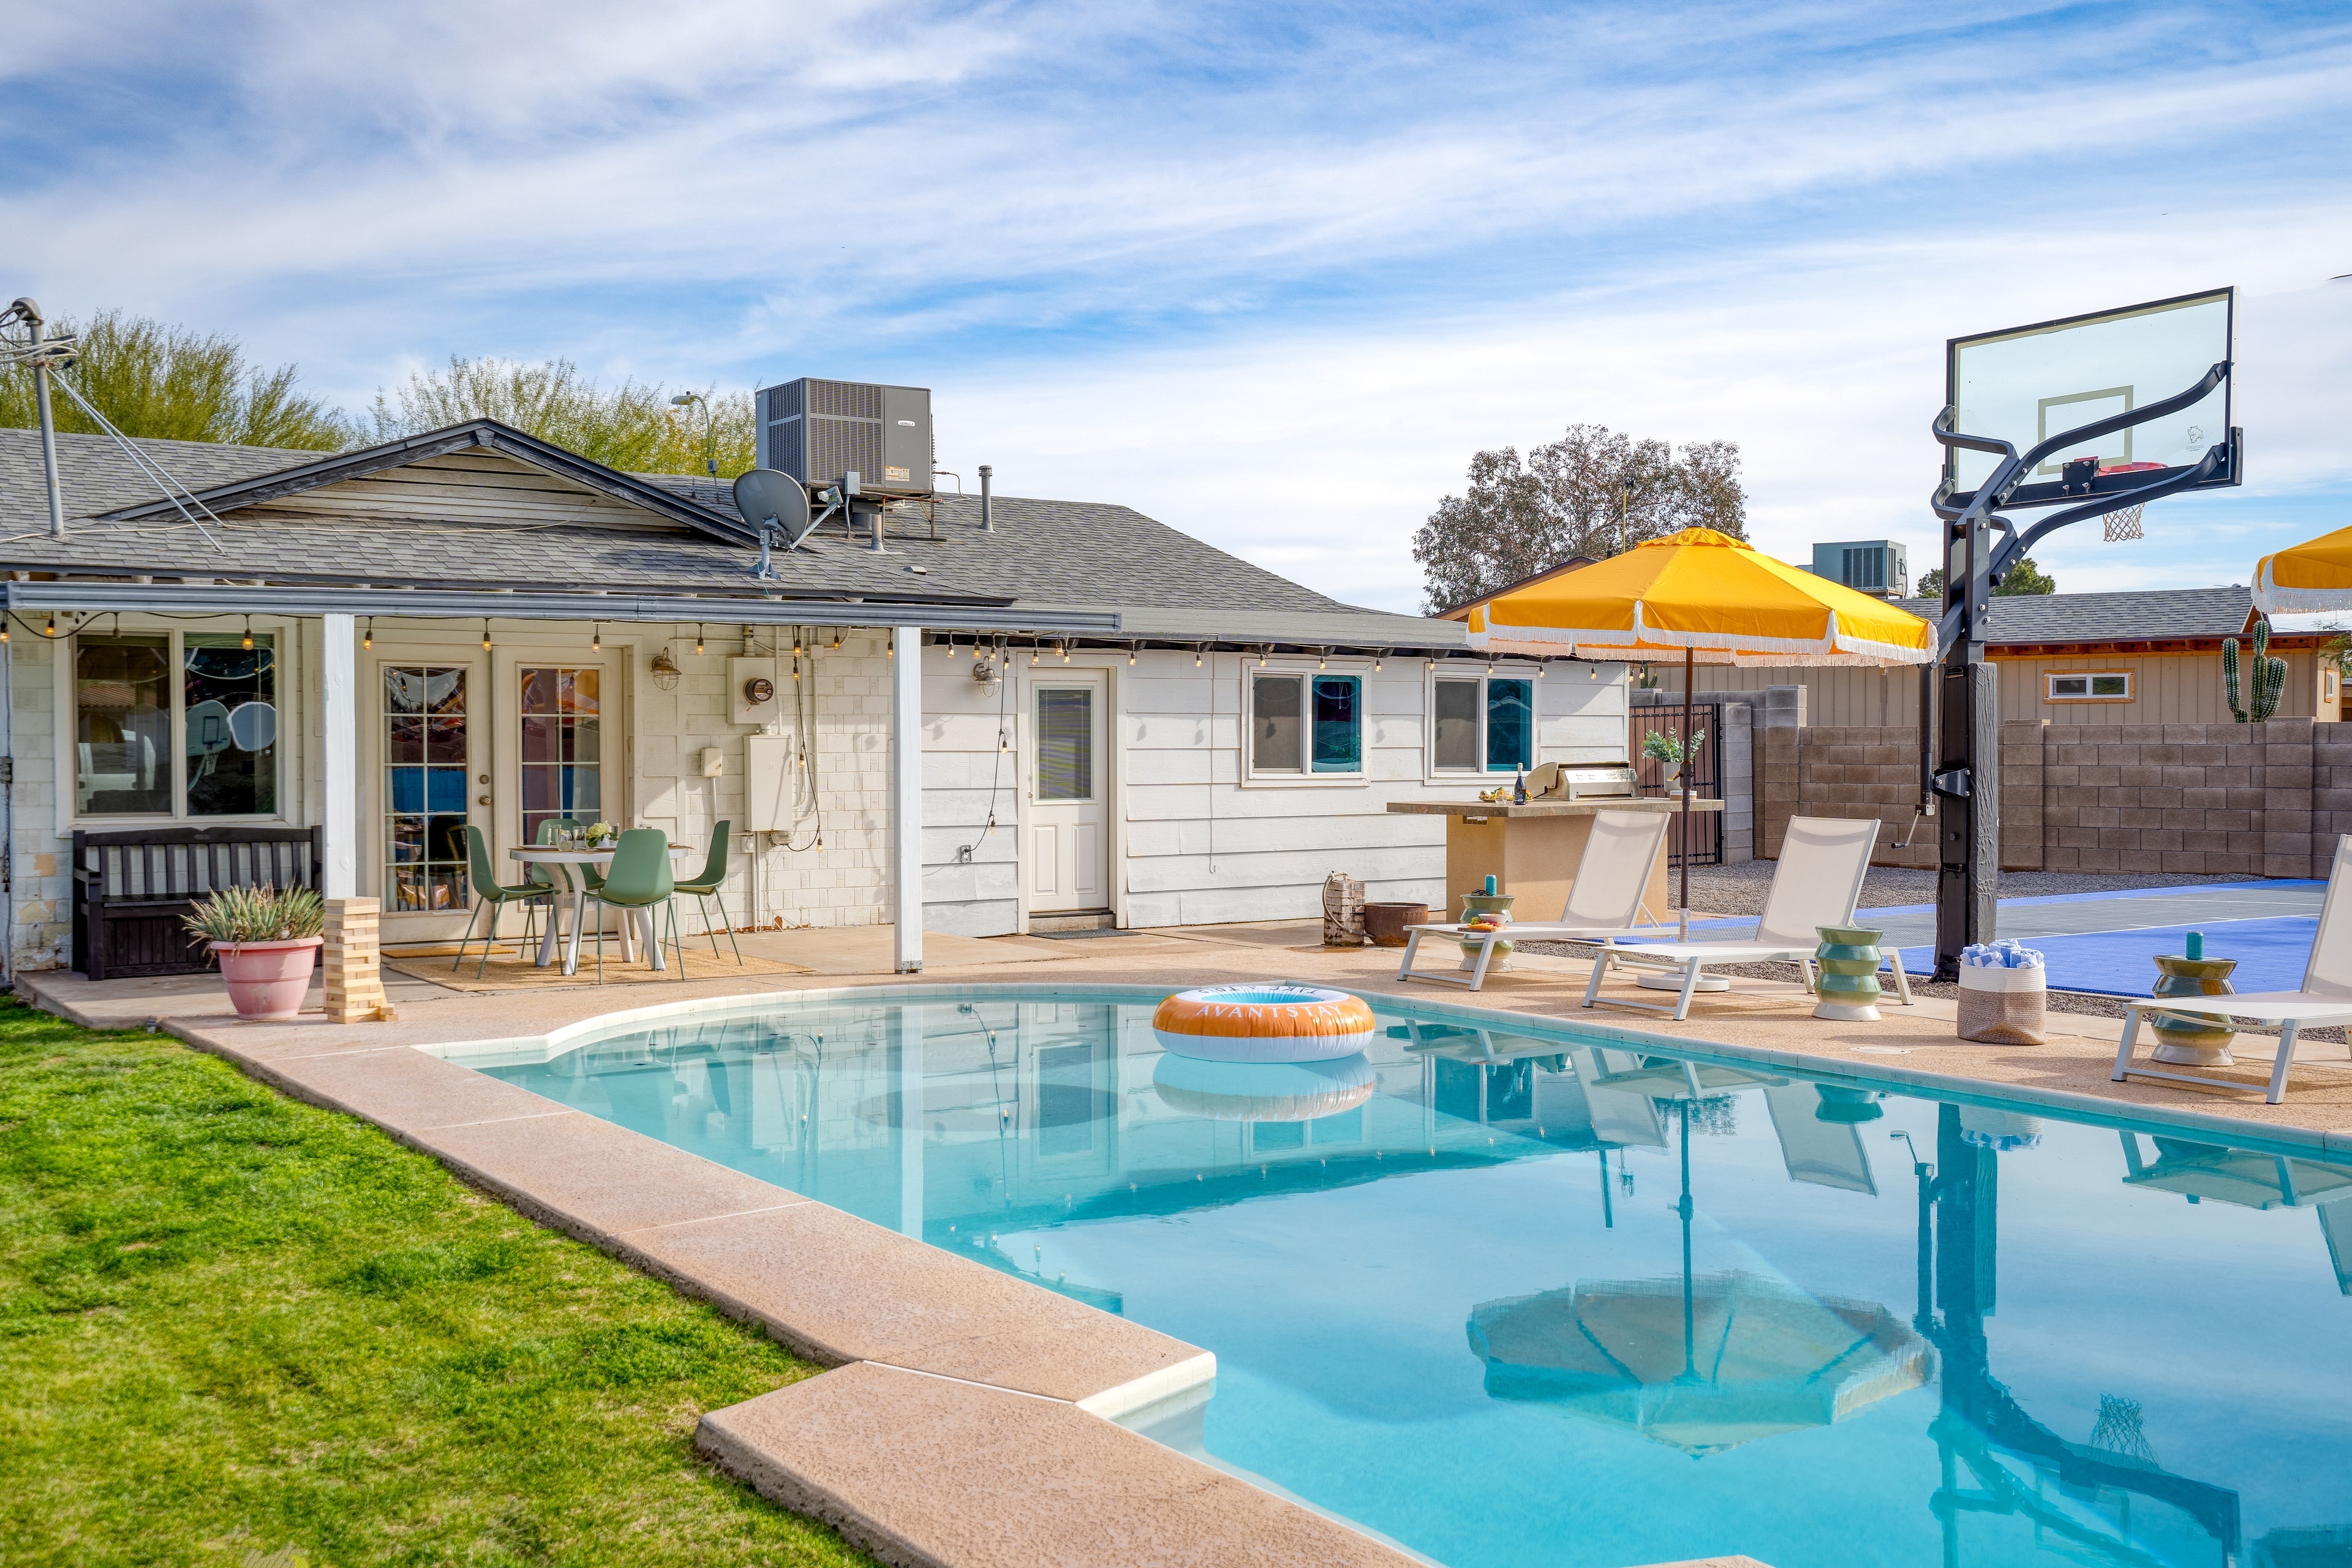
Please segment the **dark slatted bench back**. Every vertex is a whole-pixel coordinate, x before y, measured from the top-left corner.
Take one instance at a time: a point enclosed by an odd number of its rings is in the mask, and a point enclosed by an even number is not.
[[[267,885],[317,889],[323,848],[320,828],[162,827],[74,833],[70,860],[75,870],[73,961],[91,980],[201,971],[208,959],[201,946],[192,943],[181,922],[194,900],[224,887]]]

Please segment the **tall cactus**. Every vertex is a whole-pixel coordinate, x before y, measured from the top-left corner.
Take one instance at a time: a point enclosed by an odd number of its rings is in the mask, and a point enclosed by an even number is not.
[[[2233,638],[2223,639],[2222,650],[2225,698],[2236,721],[2263,722],[2275,714],[2288,672],[2285,660],[2266,656],[2271,628],[2266,619],[2257,621],[2253,636],[2254,666],[2250,714],[2241,703],[2242,686],[2239,640]]]

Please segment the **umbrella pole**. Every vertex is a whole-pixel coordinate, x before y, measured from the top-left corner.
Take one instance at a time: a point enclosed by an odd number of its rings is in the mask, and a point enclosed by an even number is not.
[[[1691,810],[1691,774],[1695,761],[1695,749],[1692,744],[1695,648],[1685,647],[1685,698],[1682,731],[1682,818],[1677,832],[1681,851],[1678,941],[1688,941],[1689,911],[1689,870],[1692,855]]]

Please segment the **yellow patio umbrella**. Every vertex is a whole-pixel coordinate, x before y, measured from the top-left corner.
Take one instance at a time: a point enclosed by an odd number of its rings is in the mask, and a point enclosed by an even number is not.
[[[1741,540],[1710,529],[1690,529],[1648,542],[1610,559],[1507,590],[1470,608],[1468,645],[1491,656],[1571,656],[1603,661],[1646,662],[1681,655],[1685,667],[1685,737],[1690,735],[1693,667],[1700,661],[1713,665],[1923,665],[1935,658],[1937,635],[1934,626],[1892,604],[1764,555]],[[1682,773],[1684,813],[1690,811],[1690,770],[1686,758]],[[1683,921],[1688,919],[1688,856],[1682,869]]]
[[[2254,605],[2264,616],[2352,610],[2352,527],[2348,527],[2261,558],[2256,568],[2253,589]]]

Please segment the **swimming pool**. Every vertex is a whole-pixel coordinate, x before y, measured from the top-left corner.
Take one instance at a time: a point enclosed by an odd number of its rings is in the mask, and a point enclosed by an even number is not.
[[[1084,995],[1007,989],[911,1004],[856,998],[747,1007],[464,1061],[505,1079],[1213,1350],[1218,1381],[1129,1423],[1446,1563],[1609,1567],[1743,1552],[1780,1568],[1868,1563],[2346,1564],[2352,1552],[2352,1164],[1983,1102],[1957,1104],[1647,1047],[1536,1022],[1483,1028],[1461,1010],[1377,1007],[1381,1031],[1366,1058],[1264,1071],[1162,1057],[1149,1026],[1156,992]]]

